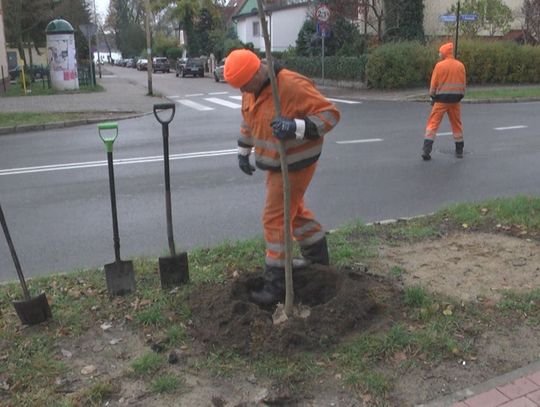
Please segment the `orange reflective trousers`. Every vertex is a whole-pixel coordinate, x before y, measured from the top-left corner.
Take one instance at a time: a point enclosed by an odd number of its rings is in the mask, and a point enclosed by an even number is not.
[[[267,171],[266,186],[266,199],[263,217],[264,236],[266,243],[266,265],[276,267],[285,267],[284,209],[282,172]],[[293,237],[303,248],[317,242],[324,237],[324,232],[319,222],[315,220],[313,213],[305,207],[304,196],[316,169],[317,162],[303,169],[289,172],[290,190],[290,211]]]
[[[460,103],[444,103],[436,102],[432,108],[426,127],[425,139],[434,140],[438,129],[445,113],[449,114],[448,115],[452,130],[454,141],[459,142],[463,141],[463,131],[461,119],[461,110]]]

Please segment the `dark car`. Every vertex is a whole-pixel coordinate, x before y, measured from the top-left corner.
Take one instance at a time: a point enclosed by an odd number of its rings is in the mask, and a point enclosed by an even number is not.
[[[217,67],[214,70],[213,75],[214,73],[214,78],[216,82],[223,81],[225,80],[224,75],[224,67],[226,58],[223,58],[219,63]]]
[[[152,59],[153,65],[152,63],[153,72],[160,72],[169,73],[170,71],[170,65],[167,57],[157,57]]]
[[[182,71],[182,77],[186,77],[184,76],[189,75],[204,77],[204,60],[199,58],[189,58],[186,63],[186,65]]]

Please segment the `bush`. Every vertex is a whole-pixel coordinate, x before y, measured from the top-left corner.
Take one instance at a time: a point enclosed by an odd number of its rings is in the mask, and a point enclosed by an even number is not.
[[[376,88],[384,89],[403,88],[407,87],[424,86],[429,83],[432,70],[436,60],[437,51],[430,47],[426,47],[417,42],[403,42],[386,44],[374,49],[368,57],[366,68],[367,74],[368,84]]]
[[[363,81],[365,76],[365,67],[367,58],[364,54],[358,57],[340,57],[336,56],[330,57],[325,57],[325,79],[356,81]],[[284,67],[300,73],[308,77],[315,78],[322,78],[322,61],[321,57],[292,57],[284,55],[279,61]]]

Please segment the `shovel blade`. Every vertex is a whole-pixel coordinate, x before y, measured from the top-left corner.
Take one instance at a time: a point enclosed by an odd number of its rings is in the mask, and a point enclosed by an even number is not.
[[[188,257],[186,251],[172,256],[159,258],[159,272],[161,283],[163,289],[180,286],[181,285],[189,282],[189,274]]]
[[[134,270],[132,261],[120,261],[104,265],[108,292],[112,296],[120,296],[134,292],[136,287]]]
[[[39,296],[31,298],[27,300],[17,300],[12,302],[15,309],[23,325],[33,325],[41,323],[52,317],[52,313],[48,302],[45,293],[41,293]]]

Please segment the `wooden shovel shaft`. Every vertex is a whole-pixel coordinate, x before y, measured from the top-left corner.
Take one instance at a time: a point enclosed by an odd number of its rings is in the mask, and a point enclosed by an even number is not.
[[[280,162],[283,184],[284,206],[285,269],[285,276],[286,294],[284,311],[286,315],[291,315],[294,301],[294,297],[292,273],[292,244],[290,210],[290,189],[288,173],[288,168],[286,160],[286,151],[284,142],[280,140],[279,145]],[[266,56],[272,90],[274,104],[276,117],[281,116],[281,108],[278,90],[270,44],[266,20],[264,13],[262,0],[257,0],[259,16],[263,34],[265,45]]]
[[[28,300],[30,299],[30,296],[22,270],[20,263],[13,244],[1,205],[0,206],[0,222],[6,238],[15,266],[25,299]]]

